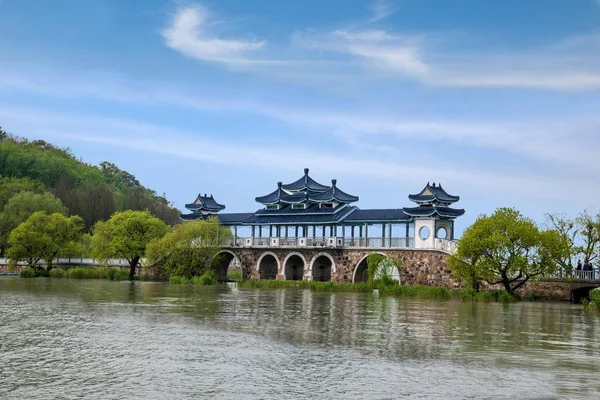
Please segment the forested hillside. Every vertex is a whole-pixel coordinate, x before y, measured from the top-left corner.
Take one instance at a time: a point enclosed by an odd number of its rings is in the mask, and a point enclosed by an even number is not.
[[[170,225],[177,223],[179,211],[171,206],[166,198],[145,187],[132,175],[109,162],[103,162],[98,166],[90,165],[75,157],[69,150],[56,147],[42,140],[31,141],[8,134],[0,129],[0,212],[5,208],[10,198],[21,192],[43,193],[48,192],[60,199],[70,215],[78,215],[83,218],[87,230],[96,222],[109,219],[116,210],[148,210],[154,215]]]

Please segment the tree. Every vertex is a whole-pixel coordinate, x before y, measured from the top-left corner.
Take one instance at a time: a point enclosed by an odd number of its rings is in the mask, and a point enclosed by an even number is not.
[[[457,253],[451,256],[448,264],[456,277],[464,279],[474,286],[478,285],[478,281],[485,281],[492,285],[502,284],[506,291],[512,293],[532,278],[552,273],[556,269],[556,265],[552,260],[565,257],[565,250],[568,246],[563,237],[555,230],[540,231],[536,225],[529,219],[522,216],[517,210],[510,208],[499,208],[491,216],[481,215],[474,224],[467,228],[458,244]]]
[[[569,219],[563,214],[547,214],[547,225],[561,235],[568,246],[564,258],[555,260],[556,263],[566,271],[571,271],[577,259],[581,260],[587,257],[589,261],[597,260],[600,256],[600,214],[593,216],[589,210],[584,210],[574,219]]]
[[[10,198],[0,213],[0,250],[6,247],[9,235],[13,229],[26,220],[34,213],[38,211],[43,211],[49,214],[58,213],[66,215],[66,209],[58,198],[49,193],[37,193],[27,191],[18,193]]]
[[[144,255],[148,244],[151,240],[159,238],[166,234],[169,228],[163,221],[153,216],[147,211],[129,211],[115,212],[107,222],[100,221],[95,224],[91,241],[92,253],[94,257],[103,260],[119,257],[125,258],[128,262],[130,266],[129,280],[133,280],[136,268],[140,260]]]
[[[587,210],[585,210],[577,217],[575,221],[578,228],[578,232],[580,236],[580,241],[578,249],[590,262],[594,261],[600,257],[600,214],[594,216]]]
[[[7,203],[9,199],[20,192],[27,191],[38,193],[44,193],[44,185],[39,182],[26,178],[0,177],[0,212]]]
[[[372,253],[367,256],[367,262],[368,280],[371,285],[379,281],[386,285],[388,285],[396,282],[400,283],[400,277],[399,272],[402,262],[400,258],[394,258],[378,253]]]
[[[211,263],[219,251],[221,245],[226,243],[232,236],[231,230],[220,225],[218,218],[211,217],[206,220],[188,222],[174,226],[170,232],[161,238],[153,241],[148,245],[146,256],[149,268],[157,275],[163,275],[167,274],[191,278],[198,275],[202,275],[205,271],[212,267]]]
[[[43,259],[46,263],[48,271],[53,268],[53,260],[76,245],[80,237],[84,221],[78,216],[67,217],[59,213],[48,214],[42,211],[38,211],[33,214],[10,233],[7,254],[12,262],[25,261],[31,267],[35,267]]]

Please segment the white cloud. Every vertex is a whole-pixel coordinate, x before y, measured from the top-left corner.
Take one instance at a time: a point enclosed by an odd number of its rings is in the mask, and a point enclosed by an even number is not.
[[[215,91],[203,89],[204,96],[186,94],[187,90],[163,86],[156,82],[151,86],[140,86],[124,80],[109,81],[91,77],[91,83],[73,73],[67,73],[68,81],[47,73],[42,76],[30,75],[22,76],[0,68],[0,88],[40,93],[56,97],[105,99],[122,103],[149,106],[168,106],[226,115],[254,115],[280,121],[292,128],[303,127],[307,136],[327,134],[351,147],[358,148],[367,143],[388,153],[398,149],[399,142],[412,141],[422,144],[456,144],[476,151],[489,149],[523,157],[527,160],[546,164],[549,169],[560,166],[600,174],[600,163],[590,162],[596,158],[595,152],[600,146],[600,116],[574,115],[570,117],[563,117],[516,119],[488,119],[484,121],[475,121],[449,117],[415,118],[399,114],[368,112],[342,108],[334,105],[327,107],[293,105],[286,101],[277,102],[239,96],[227,96]]]
[[[311,31],[294,35],[295,43],[305,48],[345,55],[363,63],[367,72],[377,75],[383,72],[386,79],[409,78],[429,86],[444,87],[526,88],[574,91],[595,90],[600,89],[600,35],[589,35],[567,38],[560,42],[540,48],[502,53],[478,51],[445,50],[453,45],[448,39],[444,44],[444,50],[425,35],[399,35],[379,30],[350,31],[346,30],[338,30],[324,34],[320,34]]]
[[[217,37],[210,31],[209,16],[208,12],[200,6],[188,6],[177,11],[170,23],[161,33],[167,46],[188,57],[204,61],[216,62],[226,64],[241,64],[263,62],[252,58],[249,55],[265,47],[266,41],[227,39]]]
[[[398,34],[380,30],[340,29],[322,34],[313,30],[292,34],[292,48],[267,48],[266,40],[225,39],[218,34],[208,12],[199,5],[180,8],[162,33],[166,45],[187,57],[253,71],[275,79],[323,85],[329,80],[341,81],[343,76],[355,86],[373,79],[384,79],[392,81],[412,80],[431,87],[502,88],[525,88],[568,91],[600,90],[600,35],[594,34],[570,38],[542,47],[501,53],[482,50],[463,51],[450,35],[441,41],[431,39],[428,35]],[[371,5],[374,13],[372,20],[380,20],[394,11],[387,1],[376,1]],[[279,68],[284,63],[287,68]]]
[[[369,22],[375,22],[386,18],[390,15],[395,11],[391,4],[385,0],[374,0],[369,7],[372,13],[372,17],[369,20]]]
[[[561,199],[567,193],[576,192],[585,182],[587,175],[572,177],[556,177],[550,181],[545,175],[524,172],[516,176],[509,173],[489,171],[484,166],[475,169],[457,164],[436,165],[420,164],[382,159],[376,154],[369,156],[339,152],[335,155],[324,151],[320,146],[310,147],[306,145],[284,144],[265,146],[257,145],[253,141],[241,139],[233,141],[213,133],[192,132],[128,120],[76,115],[58,114],[42,110],[10,107],[0,105],[0,118],[6,122],[7,129],[16,126],[32,135],[38,135],[48,140],[62,139],[71,142],[86,142],[113,147],[122,147],[174,157],[180,157],[230,167],[239,167],[269,170],[276,164],[280,170],[295,172],[306,166],[307,160],[312,165],[327,166],[328,174],[338,175],[351,179],[362,179],[384,181],[389,185],[395,183],[420,185],[433,178],[443,182],[452,182],[456,185],[503,196],[513,195],[532,199],[543,198]],[[600,188],[588,187],[588,196],[596,197],[600,195]]]

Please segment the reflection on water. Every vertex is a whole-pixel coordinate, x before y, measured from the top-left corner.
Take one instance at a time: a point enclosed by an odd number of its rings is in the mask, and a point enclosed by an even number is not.
[[[230,286],[204,287],[150,283],[0,278],[0,398],[154,398],[425,398],[597,398],[600,393],[600,331],[600,314],[565,303],[530,303],[508,304],[409,300],[355,293],[316,293],[299,289],[267,290],[241,289]]]

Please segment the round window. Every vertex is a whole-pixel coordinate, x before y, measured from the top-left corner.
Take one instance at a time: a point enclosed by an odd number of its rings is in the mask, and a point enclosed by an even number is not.
[[[446,228],[442,227],[437,230],[437,238],[442,239],[446,239],[447,237],[447,232]]]
[[[421,228],[419,231],[419,235],[422,240],[426,240],[429,237],[430,233],[430,232],[429,228],[424,226],[425,227],[421,227]]]

